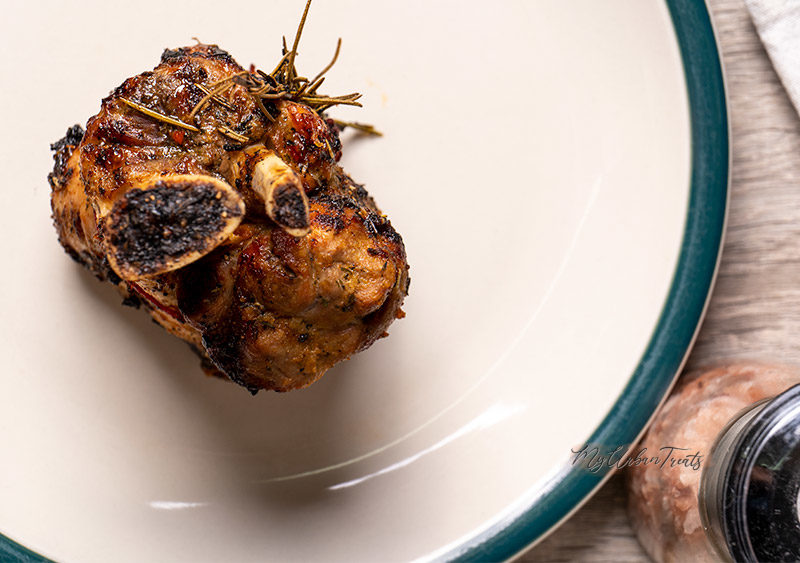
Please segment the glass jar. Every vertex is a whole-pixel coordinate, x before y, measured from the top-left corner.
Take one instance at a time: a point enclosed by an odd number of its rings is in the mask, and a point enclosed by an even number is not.
[[[755,560],[767,561],[800,560],[797,508],[800,471],[800,389],[800,374],[796,368],[737,362],[685,375],[658,413],[640,444],[631,450],[626,465],[630,519],[639,541],[655,562]]]
[[[741,412],[723,429],[711,449],[709,462],[702,472],[698,501],[701,520],[709,541],[721,559],[732,561],[800,561],[800,521],[798,517],[798,500],[800,493],[800,385],[796,385],[773,399],[760,401]]]

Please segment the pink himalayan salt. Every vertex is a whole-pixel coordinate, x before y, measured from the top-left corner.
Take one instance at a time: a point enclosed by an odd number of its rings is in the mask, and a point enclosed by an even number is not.
[[[653,560],[658,562],[713,561],[719,560],[707,541],[698,510],[698,494],[702,470],[708,463],[711,446],[726,423],[744,408],[762,399],[772,397],[800,382],[800,371],[794,368],[750,363],[736,363],[685,374],[658,414],[640,444],[631,450],[633,456],[645,447],[649,456],[664,454],[658,451],[664,447],[688,448],[688,451],[675,451],[673,458],[697,452],[702,456],[699,471],[683,465],[665,463],[662,467],[653,463],[627,467],[630,520],[640,542]]]

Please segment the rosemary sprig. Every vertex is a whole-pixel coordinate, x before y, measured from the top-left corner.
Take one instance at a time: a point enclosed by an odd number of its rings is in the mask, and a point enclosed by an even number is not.
[[[258,97],[255,97],[255,101],[262,113],[262,114],[266,116],[270,122],[274,122],[276,118],[273,118],[271,114],[264,105],[262,100]]]
[[[236,78],[248,75],[250,73],[247,71],[242,71],[235,74],[221,79],[214,82],[208,86],[212,89],[221,84],[228,81],[235,80]]]
[[[225,126],[221,126],[217,128],[219,132],[239,142],[244,143],[249,141],[248,137],[240,134]]]
[[[130,100],[124,97],[120,97],[119,99],[128,106],[148,116],[166,123],[192,131],[199,132],[200,130],[194,126],[186,123],[178,119],[162,114],[137,103]]]
[[[334,55],[330,63],[317,74],[303,90],[307,88],[309,92],[313,93],[324,80],[324,76],[333,66],[337,60],[339,55],[342,41],[341,38],[338,38]]]
[[[310,95],[306,96],[300,96],[296,99],[309,105],[312,103],[316,104],[320,106],[325,105],[351,105],[360,107],[363,105],[355,101],[362,95],[358,94],[354,94],[347,97],[336,97],[314,96]]]
[[[213,100],[223,105],[227,103],[220,95],[235,84],[244,87],[254,100],[262,114],[270,121],[274,121],[274,103],[280,100],[288,100],[304,104],[321,116],[328,109],[337,105],[362,106],[357,100],[362,96],[358,92],[339,96],[331,96],[317,93],[325,79],[325,75],[334,65],[338,59],[341,47],[341,38],[338,39],[335,51],[331,61],[312,79],[299,75],[295,65],[297,51],[312,0],[307,1],[291,47],[287,47],[286,37],[282,37],[282,55],[278,63],[269,74],[252,67],[250,71],[243,71],[204,86],[196,84],[206,95],[192,108],[189,118],[193,119],[209,100]],[[381,135],[370,125],[345,122],[337,122],[341,128],[350,127],[369,135]],[[226,126],[228,137],[233,131]]]
[[[295,67],[294,63],[297,52],[297,47],[299,46],[299,42],[305,23],[310,6],[312,0],[307,0],[302,17],[295,36],[293,46],[288,59],[287,60],[287,74],[290,75],[295,73]],[[289,77],[291,76],[287,76],[287,82]]]
[[[209,92],[196,104],[192,110],[189,115],[189,119],[192,120],[199,110],[211,99],[221,94],[232,86],[230,81],[226,81],[221,84]]]
[[[222,106],[231,111],[235,111],[235,108],[229,104],[226,100],[219,95],[214,95],[211,99]],[[213,91],[200,84],[195,84],[200,90],[207,94],[212,93]]]
[[[361,133],[368,135],[379,136],[383,136],[383,134],[379,131],[369,124],[364,124],[357,122],[352,122],[344,121],[333,119],[334,125],[343,130],[344,129],[349,127]]]
[[[293,41],[291,50],[287,48],[286,37],[282,38],[282,56],[275,68],[268,74],[259,70],[249,73],[243,82],[252,96],[263,102],[258,105],[269,119],[273,119],[269,112],[264,112],[265,107],[264,101],[272,101],[283,99],[300,102],[308,106],[319,114],[336,105],[362,106],[356,101],[361,95],[357,93],[341,96],[330,96],[318,94],[317,91],[323,82],[325,75],[334,65],[338,59],[341,48],[341,38],[337,40],[336,48],[331,61],[312,79],[299,75],[295,66],[297,51],[307,18],[311,0],[307,0],[304,10]]]

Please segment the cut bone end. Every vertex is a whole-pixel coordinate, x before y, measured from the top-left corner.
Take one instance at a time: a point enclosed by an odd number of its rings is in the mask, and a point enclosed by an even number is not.
[[[309,210],[308,201],[303,190],[292,183],[280,183],[273,186],[271,195],[266,201],[268,215],[287,232],[297,237],[305,236],[309,231]]]
[[[105,238],[110,265],[123,279],[132,280],[154,276],[183,267],[209,253],[231,235],[241,222],[245,209],[242,197],[225,182],[209,176],[197,175],[175,175],[161,178],[143,187],[130,190],[116,202],[104,220]]]
[[[276,155],[270,151],[266,151],[266,155],[255,165],[252,182],[253,189],[264,199],[267,215],[284,230],[290,234],[297,237],[305,236],[310,231],[309,208],[309,202],[299,178],[289,166]]]

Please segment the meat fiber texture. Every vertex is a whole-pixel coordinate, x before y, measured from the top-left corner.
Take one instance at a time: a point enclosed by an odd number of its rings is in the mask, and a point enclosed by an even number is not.
[[[100,278],[116,285],[127,303],[141,304],[160,325],[196,348],[208,370],[256,392],[261,389],[285,391],[308,386],[335,364],[372,345],[402,313],[401,306],[410,284],[403,240],[363,187],[352,180],[337,163],[342,152],[337,127],[319,111],[290,99],[258,100],[245,85],[230,78],[246,74],[230,55],[214,45],[199,45],[165,52],[155,70],[128,79],[103,100],[100,112],[89,120],[85,130],[75,125],[53,146],[55,165],[50,175],[52,212],[60,242],[70,255]],[[209,99],[217,84],[227,80],[231,87]],[[148,115],[147,110],[175,120],[177,125]]]

